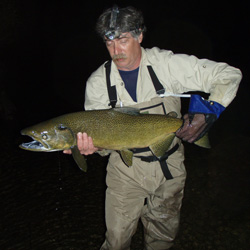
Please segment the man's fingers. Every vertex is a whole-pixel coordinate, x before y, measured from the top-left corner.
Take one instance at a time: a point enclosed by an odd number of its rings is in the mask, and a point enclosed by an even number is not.
[[[191,136],[184,139],[190,143],[193,143],[197,138],[203,131],[207,125],[208,124],[204,124],[203,126],[198,129],[195,133],[189,135]]]
[[[89,147],[89,143],[88,136],[86,133],[82,133],[81,142],[81,143],[78,147],[80,151],[87,151]]]
[[[176,136],[183,139],[183,137],[187,134],[189,130],[190,122],[188,116],[185,115],[183,118],[184,120],[182,127],[176,132]]]
[[[183,116],[184,122],[184,123],[182,127],[176,132],[176,136],[180,138],[185,141],[187,141],[191,143],[195,141],[197,137],[201,134],[206,127],[207,125],[205,121],[205,116],[202,114],[196,114],[191,118],[193,118],[191,122],[187,114]]]
[[[94,147],[93,141],[92,138],[87,135],[87,133],[83,133],[79,132],[78,134],[77,132],[77,146],[81,154],[87,155],[92,154],[98,150],[98,148]],[[68,150],[64,150],[63,153],[67,154],[71,154],[72,153],[70,149],[66,149]]]
[[[72,154],[72,151],[69,149],[65,150],[64,149],[63,153],[68,154]]]
[[[90,137],[88,137],[88,141],[89,145],[88,144],[89,148],[93,148],[94,147],[92,138]]]
[[[77,134],[77,146],[79,150],[82,150],[84,145],[83,137],[83,133],[79,132]]]

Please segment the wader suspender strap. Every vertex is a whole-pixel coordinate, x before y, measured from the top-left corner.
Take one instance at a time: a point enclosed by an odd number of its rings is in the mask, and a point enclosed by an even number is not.
[[[109,97],[110,101],[109,106],[112,106],[110,107],[115,108],[115,106],[117,102],[117,96],[115,84],[114,86],[111,86],[110,76],[111,68],[111,61],[109,61],[105,64],[106,72],[106,80],[108,92]]]
[[[173,177],[169,169],[166,161],[170,155],[174,153],[179,147],[179,144],[177,144],[167,152],[159,159],[155,156],[154,155],[150,156],[135,156],[133,157],[139,158],[143,161],[148,162],[159,161],[160,165],[164,175],[167,180],[172,179],[173,179]],[[150,149],[148,148],[143,148],[139,149],[133,149],[132,151],[135,153],[140,153],[150,151]]]
[[[110,76],[111,68],[111,61],[109,61],[105,64],[106,72],[106,80],[108,92],[109,97],[110,101],[109,106],[111,106],[112,108],[116,108],[115,107],[117,100],[116,88],[114,84],[114,86],[111,86]],[[157,77],[151,65],[148,65],[147,67],[151,78],[155,89],[157,94],[160,95],[160,94],[164,94],[165,90],[160,82]]]
[[[134,156],[138,158],[139,158],[143,161],[150,162],[155,161],[159,161],[164,175],[167,180],[172,179],[174,178],[169,170],[166,160],[167,160],[168,156],[175,152],[178,148],[180,144],[177,144],[159,159],[157,157],[153,156],[146,157],[142,156]],[[109,98],[110,100],[109,106],[110,106],[114,109],[117,102],[117,96],[116,89],[115,85],[111,86],[110,76],[111,70],[111,61],[109,61],[105,64],[106,72],[106,80]],[[153,70],[152,66],[148,65],[147,67],[153,83],[155,89],[157,94],[164,94],[165,90],[160,82],[157,77],[154,71]],[[137,152],[135,153],[150,151],[150,149],[148,148],[145,148],[141,149],[134,149],[133,152]]]
[[[157,77],[151,65],[148,65],[147,67],[153,83],[155,88],[156,92],[158,95],[166,93],[165,92],[165,90],[160,82]]]

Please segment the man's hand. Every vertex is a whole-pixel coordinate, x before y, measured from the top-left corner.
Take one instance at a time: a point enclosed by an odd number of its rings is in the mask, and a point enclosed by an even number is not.
[[[85,133],[83,133],[79,132],[77,135],[77,145],[79,150],[81,154],[87,155],[92,154],[98,150],[98,148],[94,147],[92,138],[90,137]],[[64,150],[63,153],[67,154],[71,154],[72,153],[71,150]]]
[[[184,119],[184,123],[182,127],[176,132],[176,136],[185,141],[190,142],[188,143],[193,143],[205,129],[207,125],[206,121],[205,116],[204,114],[195,114],[190,117],[190,115],[189,114],[185,114],[183,118]]]

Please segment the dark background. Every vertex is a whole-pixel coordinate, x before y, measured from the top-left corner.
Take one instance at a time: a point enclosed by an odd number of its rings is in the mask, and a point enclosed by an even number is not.
[[[29,120],[32,112],[32,116],[36,116],[35,120],[39,120],[42,115],[49,113],[64,113],[67,109],[75,111],[83,109],[85,83],[90,74],[105,61],[110,58],[102,41],[95,33],[95,24],[98,17],[105,8],[112,6],[114,1],[40,1],[36,0],[14,1],[1,0],[0,60],[2,69],[1,76],[1,84],[5,89],[10,99],[18,109],[22,116]],[[247,96],[249,75],[247,69],[249,65],[249,28],[248,7],[241,1],[230,3],[223,1],[212,2],[178,1],[165,1],[164,5],[156,1],[145,3],[130,1],[117,1],[120,6],[132,5],[142,10],[145,18],[145,24],[148,30],[142,45],[146,48],[155,46],[171,50],[175,53],[182,53],[193,54],[201,58],[207,58],[217,61],[224,61],[243,70],[244,78],[236,102],[241,100],[243,104],[237,107],[238,111],[242,111],[247,105]],[[34,114],[35,110],[39,115]]]
[[[104,222],[105,160],[91,156],[89,171],[85,176],[77,169],[69,157],[61,154],[36,154],[18,149],[18,144],[23,140],[18,133],[22,128],[52,117],[69,112],[78,111],[83,109],[85,83],[90,74],[105,61],[109,59],[105,46],[95,32],[95,22],[104,9],[112,6],[114,1],[76,1],[0,0],[0,73],[1,161],[0,175],[1,207],[1,249],[89,249],[98,249],[104,238],[105,226]],[[226,62],[242,70],[243,78],[237,96],[211,130],[210,135],[213,148],[209,152],[186,145],[186,161],[188,176],[183,207],[181,230],[175,249],[250,249],[248,238],[249,232],[249,124],[249,9],[245,1],[170,1],[147,1],[143,3],[136,1],[115,1],[120,7],[131,5],[142,10],[148,30],[141,46],[148,48],[155,46],[178,53],[195,54],[197,57]],[[136,236],[133,249],[142,249],[140,236]],[[184,101],[183,113],[187,107]]]

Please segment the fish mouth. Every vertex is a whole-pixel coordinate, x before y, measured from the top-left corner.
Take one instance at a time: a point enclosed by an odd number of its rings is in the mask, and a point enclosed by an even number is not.
[[[44,147],[42,143],[39,142],[34,140],[34,141],[29,142],[20,144],[20,146],[19,147],[23,149],[37,151],[41,151],[46,150],[48,149]]]
[[[19,145],[20,148],[25,150],[34,151],[47,152],[58,151],[58,149],[52,149],[48,146],[50,145],[43,144],[40,142],[36,140],[32,137],[33,141],[29,142],[25,142]]]
[[[19,145],[20,148],[26,150],[33,151],[48,152],[59,151],[62,149],[52,149],[43,145],[41,142],[34,140],[34,141],[23,143]]]

